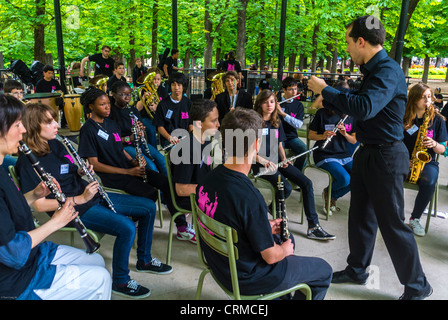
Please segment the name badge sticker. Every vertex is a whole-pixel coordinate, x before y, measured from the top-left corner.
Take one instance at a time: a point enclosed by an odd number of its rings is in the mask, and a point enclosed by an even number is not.
[[[413,135],[415,132],[419,130],[418,126],[414,124],[412,127],[407,130],[407,131],[409,135]]]
[[[60,168],[60,174],[67,174],[69,171],[69,165],[67,164],[62,164]]]
[[[109,137],[109,134],[108,134],[102,130],[100,129],[98,132],[98,136],[99,136],[105,140],[107,141]]]
[[[325,131],[333,131],[333,130],[335,127],[335,125],[333,124],[325,124]]]
[[[268,135],[269,133],[269,129],[267,128],[263,128],[262,131],[262,135]]]
[[[167,112],[165,117],[168,119],[171,119],[173,112],[173,111],[169,109]]]

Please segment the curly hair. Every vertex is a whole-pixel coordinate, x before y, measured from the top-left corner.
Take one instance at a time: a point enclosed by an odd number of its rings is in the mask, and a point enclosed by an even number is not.
[[[82,103],[84,109],[84,113],[87,114],[91,113],[90,107],[88,107],[92,104],[93,105],[97,98],[98,98],[104,95],[108,96],[105,92],[99,89],[92,86],[82,93],[81,98],[81,105]]]

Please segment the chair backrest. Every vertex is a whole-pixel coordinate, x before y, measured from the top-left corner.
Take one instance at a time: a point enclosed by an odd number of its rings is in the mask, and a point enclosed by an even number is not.
[[[180,211],[185,212],[186,210],[180,207],[177,203],[176,198],[176,194],[175,185],[173,181],[172,172],[171,162],[170,157],[170,151],[169,151],[164,154],[165,159],[167,174],[168,181],[169,183],[169,187],[173,205],[177,211]]]
[[[235,245],[238,241],[238,236],[236,230],[220,222],[215,220],[208,216],[199,208],[194,194],[191,194],[190,197],[192,209],[195,233],[200,236],[196,238],[199,257],[202,263],[208,268],[209,267],[204,257],[200,242],[203,241],[205,244],[216,252],[228,258],[234,296],[240,298],[236,264],[236,260],[238,260],[238,250]]]

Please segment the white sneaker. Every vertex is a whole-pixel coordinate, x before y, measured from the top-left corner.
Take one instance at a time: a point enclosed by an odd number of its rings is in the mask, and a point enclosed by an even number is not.
[[[420,219],[410,219],[409,224],[409,225],[413,231],[415,235],[419,236],[423,236],[425,235],[425,231],[423,227],[420,224]]]
[[[192,225],[191,224],[187,224],[187,226],[183,226],[178,228],[177,231],[177,239],[180,240],[184,241],[188,241],[192,243],[196,244],[196,237],[195,232]]]

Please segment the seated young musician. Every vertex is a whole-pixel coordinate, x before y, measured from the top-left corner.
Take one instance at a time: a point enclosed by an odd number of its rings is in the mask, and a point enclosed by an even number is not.
[[[287,162],[282,166],[277,168],[277,162],[286,161],[286,155],[283,146],[285,140],[285,136],[281,122],[278,116],[277,99],[275,93],[269,90],[263,90],[257,97],[253,109],[261,115],[265,126],[263,129],[261,150],[256,157],[256,162],[253,166],[254,173],[257,174],[262,170],[270,169],[268,172],[260,177],[267,180],[276,188],[279,174],[284,182],[285,194],[285,198],[288,198],[292,191],[292,187],[286,178],[300,187],[303,194],[303,205],[308,224],[307,236],[311,239],[324,240],[328,240],[335,239],[335,236],[328,233],[320,226],[318,216],[315,207],[313,184],[311,180],[307,177],[298,169],[289,162]]]
[[[127,83],[126,75],[125,77],[126,71],[125,66],[123,62],[115,62],[114,65],[114,74],[110,77],[109,78],[107,82],[107,88],[110,90],[115,82],[120,81],[126,83]]]
[[[45,65],[42,71],[44,77],[41,79],[36,83],[35,92],[38,93],[52,93],[56,91],[62,91],[62,88],[59,82],[53,78],[54,76],[54,68],[49,65]]]
[[[177,202],[182,208],[191,210],[190,194],[195,193],[197,185],[212,168],[211,142],[210,137],[214,136],[217,132],[219,127],[218,114],[216,103],[210,100],[201,99],[193,102],[190,112],[190,117],[193,122],[193,129],[189,134],[188,138],[184,139],[171,150],[170,156],[172,164],[172,177],[175,184],[176,196]]]
[[[112,96],[110,99],[111,103],[111,109],[109,118],[115,121],[121,131],[121,135],[124,149],[130,156],[135,158],[136,154],[135,143],[132,128],[134,124],[134,120],[131,116],[131,112],[138,118],[138,125],[141,130],[142,135],[138,136],[145,138],[145,129],[141,121],[141,117],[139,112],[135,106],[130,106],[129,103],[131,99],[131,89],[129,83],[118,81],[113,84],[110,88],[110,92]],[[157,148],[150,144],[146,140],[146,145],[140,143],[141,150],[146,162],[146,167],[151,170],[160,172],[166,176],[167,175],[166,166],[163,155],[159,152]]]
[[[143,104],[145,103],[141,100],[136,103],[136,107],[139,111],[141,116],[142,123],[146,128],[148,139],[148,143],[157,148],[158,143],[157,138],[157,128],[153,124],[153,120],[154,114],[160,101],[168,97],[166,89],[161,85],[161,83],[163,72],[156,67],[148,69],[148,72],[153,72],[155,73],[154,77],[152,81],[156,89],[157,94],[159,98],[159,102],[152,98],[152,103]],[[150,98],[150,93],[146,90],[144,94],[144,99]],[[134,87],[134,90],[138,90],[138,87]]]
[[[103,258],[97,253],[89,255],[82,250],[68,246],[56,244],[45,239],[72,221],[78,214],[75,209],[72,199],[68,199],[61,209],[57,209],[49,221],[36,228],[30,208],[37,201],[48,196],[51,192],[42,181],[35,188],[26,193],[22,193],[14,183],[4,168],[0,168],[0,300],[86,300],[101,299],[108,300],[111,296],[111,277],[105,266]],[[21,101],[13,97],[0,94],[0,164],[6,154],[17,153],[22,136],[26,131],[21,121],[25,108]]]
[[[408,100],[404,117],[404,142],[409,152],[410,160],[410,171],[419,172],[413,168],[413,153],[424,148],[431,157],[430,161],[426,163],[420,173],[416,183],[419,188],[409,222],[409,224],[416,236],[425,236],[425,229],[420,225],[420,220],[423,213],[430,201],[435,189],[439,173],[439,164],[436,160],[436,154],[446,154],[446,144],[448,137],[445,122],[445,118],[436,111],[432,101],[432,93],[430,87],[422,83],[417,83],[409,89]],[[426,118],[428,122],[426,132],[423,132],[423,141],[419,142],[420,146],[416,148],[416,144],[420,129]]]
[[[332,278],[332,267],[322,258],[294,256],[294,240],[291,233],[290,238],[281,244],[279,240],[280,224],[281,219],[268,220],[268,210],[263,197],[259,190],[254,187],[248,176],[253,162],[260,148],[262,137],[257,135],[264,126],[264,121],[256,111],[237,107],[233,112],[227,113],[220,128],[227,157],[225,162],[214,169],[200,182],[196,189],[196,200],[200,209],[212,218],[235,229],[238,237],[237,246],[239,257],[236,263],[240,292],[244,295],[251,295],[267,293],[284,290],[298,283],[305,283],[310,286],[313,300],[324,299]],[[211,249],[204,242],[200,241],[206,259],[216,277],[228,290],[232,290],[232,286],[229,267],[225,257]],[[247,139],[241,144],[241,140],[234,132],[241,129]],[[293,299],[303,299],[303,294],[297,290]]]
[[[73,200],[74,205],[86,228],[111,235],[116,237],[114,245],[112,263],[113,292],[133,298],[143,298],[149,296],[150,290],[140,285],[130,277],[128,265],[130,253],[137,233],[137,271],[164,274],[172,272],[172,268],[163,264],[151,255],[152,237],[156,209],[154,201],[141,197],[116,193],[107,194],[117,213],[113,212],[108,206],[107,202],[103,200],[98,192],[98,182],[94,181],[89,183],[82,178],[84,172],[80,172],[77,164],[62,142],[57,140],[58,124],[54,119],[55,113],[50,107],[44,104],[29,104],[27,108],[23,121],[27,130],[24,141],[38,158],[40,163],[58,182],[63,193]],[[32,190],[40,181],[27,157],[21,153],[16,168],[22,185],[23,193]],[[53,195],[35,201],[34,206],[38,211],[52,213],[59,206]],[[137,230],[134,223],[129,217],[139,222]]]
[[[158,189],[162,194],[162,202],[166,204],[170,213],[174,215],[176,211],[171,200],[169,185],[167,177],[161,173],[151,170],[145,168],[145,160],[140,164],[138,159],[134,159],[125,151],[123,147],[120,129],[113,120],[109,119],[110,109],[110,103],[107,94],[101,90],[91,87],[82,94],[81,99],[85,112],[92,114],[82,127],[80,132],[79,153],[80,156],[87,159],[106,187],[114,188],[122,190],[132,195],[144,197],[156,201],[158,197]],[[182,236],[182,239],[189,240],[195,236],[192,228],[189,228],[185,215],[181,215],[174,220],[179,232]],[[147,182],[142,181],[145,176],[147,178]]]
[[[278,105],[278,113],[282,122],[286,138],[284,144],[284,148],[292,150],[296,155],[303,153],[307,150],[306,145],[298,136],[297,130],[301,128],[303,124],[304,112],[304,108],[298,97],[291,99],[289,99],[298,95],[298,85],[296,80],[291,77],[287,77],[282,81],[282,85],[284,92],[284,96],[283,103]],[[294,166],[300,170],[302,170],[305,164],[306,156],[295,159]]]
[[[179,137],[171,134],[175,129],[183,129],[189,131],[193,130],[189,116],[189,113],[191,105],[191,100],[184,95],[188,85],[188,81],[186,77],[183,73],[173,72],[168,79],[168,85],[171,90],[171,95],[165,99],[162,100],[157,107],[153,121],[153,125],[157,127],[160,137],[161,146],[165,147],[171,144],[174,145],[179,142]]]
[[[238,90],[239,76],[235,71],[227,71],[222,79],[225,89],[225,91],[221,93],[216,96],[215,100],[217,104],[219,115],[219,121],[222,121],[223,117],[230,111],[239,106],[250,109],[253,107],[252,96],[244,90]]]

